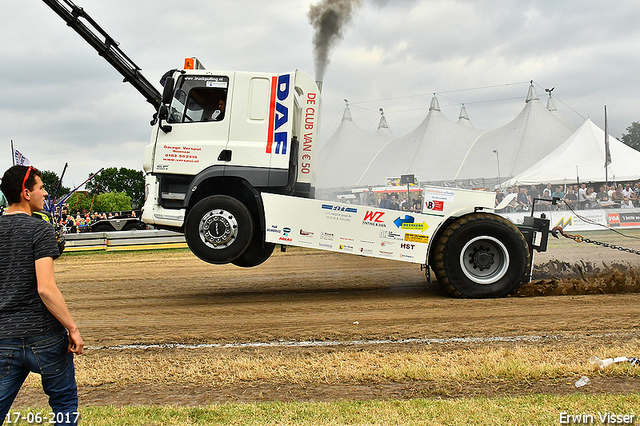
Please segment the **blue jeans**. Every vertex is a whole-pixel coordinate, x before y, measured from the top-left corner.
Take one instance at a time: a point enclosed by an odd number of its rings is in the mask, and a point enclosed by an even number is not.
[[[73,359],[73,354],[68,352],[69,342],[67,332],[62,332],[38,337],[0,339],[0,423],[5,422],[7,414],[29,372],[37,373],[41,375],[43,390],[49,397],[49,404],[58,419],[70,419],[71,423],[56,423],[56,425],[76,425],[78,405],[77,389]]]

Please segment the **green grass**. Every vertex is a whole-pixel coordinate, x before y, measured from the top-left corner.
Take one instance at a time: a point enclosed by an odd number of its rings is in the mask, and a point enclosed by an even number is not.
[[[618,395],[590,395],[577,393],[563,396],[538,395],[500,398],[463,398],[454,400],[422,399],[355,402],[350,400],[326,403],[310,402],[235,404],[225,404],[202,407],[179,407],[171,406],[81,407],[81,425],[100,426],[140,425],[148,426],[193,425],[434,425],[559,425],[562,413],[569,415],[592,415],[594,424],[602,424],[598,415],[608,413],[616,415],[633,415],[635,425],[640,411],[640,393]],[[47,412],[43,408],[34,412]]]

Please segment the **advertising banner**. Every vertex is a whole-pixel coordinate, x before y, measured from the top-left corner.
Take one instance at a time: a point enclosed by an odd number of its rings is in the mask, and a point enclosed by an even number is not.
[[[414,263],[425,264],[429,240],[441,221],[440,218],[427,215],[319,200],[314,200],[263,193],[266,222],[266,241],[274,243],[356,254],[372,257],[393,259]]]
[[[614,227],[640,227],[640,211],[630,212],[626,212],[620,211],[616,212],[608,213],[608,218],[609,226]]]
[[[629,228],[636,228],[640,227],[640,209],[635,209],[631,211],[598,209],[596,210],[581,210],[574,212],[568,210],[556,211],[551,212],[547,211],[536,212],[534,216],[539,217],[543,212],[550,220],[550,225],[551,229],[558,226],[562,227],[565,232],[596,230],[601,230],[608,227]],[[522,224],[525,216],[529,216],[531,212],[523,212],[521,213],[504,213],[500,215],[508,219],[515,224]]]

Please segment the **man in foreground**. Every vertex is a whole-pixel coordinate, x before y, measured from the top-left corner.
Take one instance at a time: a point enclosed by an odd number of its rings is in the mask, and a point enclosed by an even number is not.
[[[75,425],[78,419],[78,401],[73,356],[84,352],[84,342],[68,310],[64,299],[55,282],[53,261],[59,254],[53,227],[50,223],[31,216],[35,212],[43,210],[46,194],[39,171],[33,167],[13,166],[4,173],[0,187],[10,205],[0,219],[0,420],[5,421],[19,390],[30,371],[41,374],[43,388],[48,397],[53,412],[42,416],[46,420],[59,425]]]

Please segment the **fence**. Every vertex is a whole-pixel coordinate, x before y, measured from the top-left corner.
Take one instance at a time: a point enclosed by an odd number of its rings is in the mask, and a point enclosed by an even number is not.
[[[187,247],[183,234],[164,230],[134,230],[132,231],[94,232],[89,233],[69,234],[65,234],[66,245],[65,246],[65,252],[83,251],[92,250],[105,250],[109,251],[126,250],[136,250],[170,248],[180,248]]]
[[[561,226],[566,232],[577,231],[600,230],[610,228],[619,229],[640,228],[640,209],[636,208],[634,209],[608,209],[578,210],[574,212],[568,210],[535,212],[537,217],[544,213],[549,220],[551,228]],[[523,212],[521,213],[505,213],[500,215],[506,218],[517,224],[523,223],[524,216],[529,216],[530,213]]]

